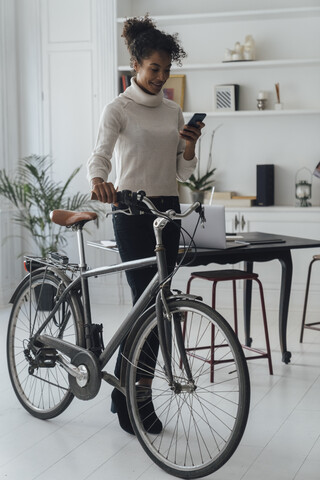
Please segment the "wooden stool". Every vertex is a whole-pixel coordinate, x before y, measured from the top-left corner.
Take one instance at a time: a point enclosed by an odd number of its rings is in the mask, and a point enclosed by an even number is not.
[[[215,309],[216,301],[216,287],[218,282],[225,281],[232,281],[233,289],[234,328],[235,333],[238,337],[237,295],[236,294],[236,280],[252,280],[256,282],[259,287],[263,321],[266,344],[266,351],[259,350],[248,346],[242,345],[244,349],[255,353],[256,354],[245,358],[248,360],[267,358],[268,359],[269,371],[272,376],[273,370],[270,347],[265,305],[264,299],[263,288],[257,274],[235,269],[231,269],[229,270],[204,271],[192,272],[187,284],[187,293],[190,293],[191,282],[196,279],[206,280],[212,282],[212,308]],[[214,369],[214,363],[210,360],[204,360],[209,363],[211,368],[210,373],[210,379],[213,383]],[[213,353],[214,345],[212,345],[207,348],[211,348],[211,352]],[[212,354],[210,358],[214,358]]]
[[[311,261],[309,266],[307,279],[305,296],[303,312],[301,328],[300,337],[300,343],[302,343],[303,341],[304,328],[305,329],[320,330],[320,328],[315,325],[320,325],[320,321],[318,322],[309,323],[305,323],[306,316],[307,304],[308,300],[310,283],[312,267],[315,262],[320,260],[320,255],[314,255],[312,261]]]

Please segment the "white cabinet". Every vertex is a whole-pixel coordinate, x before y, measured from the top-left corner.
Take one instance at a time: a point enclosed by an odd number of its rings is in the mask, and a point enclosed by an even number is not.
[[[241,233],[239,232],[261,231],[261,232],[287,235],[315,239],[320,239],[320,207],[305,208],[293,207],[274,207],[254,207],[237,209],[231,208],[226,208],[226,227],[227,231]]]
[[[236,210],[226,210],[226,231],[232,233],[242,233],[240,232],[248,231],[247,226],[247,221],[245,216],[245,212]]]
[[[237,210],[233,209],[226,209],[226,228],[227,232],[237,233],[255,231],[262,231],[268,233],[278,233],[276,225],[279,221],[282,226],[281,210],[276,210],[273,206],[271,209],[259,207],[256,208],[252,207],[247,209],[241,209]],[[285,235],[285,232],[281,233]]]

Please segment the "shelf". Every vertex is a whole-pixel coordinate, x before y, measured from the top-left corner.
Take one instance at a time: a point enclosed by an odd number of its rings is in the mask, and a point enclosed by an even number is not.
[[[219,22],[224,22],[250,20],[257,20],[281,18],[281,19],[290,18],[312,17],[316,15],[320,15],[320,7],[303,7],[301,8],[287,8],[275,9],[253,10],[249,10],[225,12],[205,13],[186,14],[164,15],[154,16],[152,17],[157,24],[164,25],[193,24]],[[127,19],[118,17],[117,22],[122,23]]]
[[[320,109],[293,109],[291,110],[266,110],[262,111],[256,110],[243,111],[219,112],[207,112],[207,117],[255,117],[284,116],[310,115],[320,115]],[[194,112],[183,112],[185,117],[191,117]]]
[[[320,58],[314,58],[310,59],[290,59],[268,60],[247,61],[227,62],[200,64],[186,64],[181,67],[172,67],[171,72],[178,72],[196,70],[220,70],[243,69],[275,68],[291,67],[302,66],[320,66]],[[123,65],[118,67],[118,71],[131,71],[131,67],[127,65]]]
[[[305,217],[305,214],[308,213],[319,215],[320,209],[319,205],[307,207],[302,207],[294,205],[274,205],[272,206],[261,206],[241,207],[237,206],[231,207],[225,207],[226,212],[240,211],[246,211],[251,212],[249,211],[262,212],[269,213],[274,212],[297,213],[301,213],[301,215]]]

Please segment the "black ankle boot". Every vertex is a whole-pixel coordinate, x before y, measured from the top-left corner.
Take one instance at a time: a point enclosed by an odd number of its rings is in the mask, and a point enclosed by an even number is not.
[[[137,400],[139,411],[140,417],[143,423],[145,429],[147,433],[156,434],[161,433],[163,427],[161,422],[157,416],[155,412],[154,407],[152,400],[152,391],[150,387],[143,386],[137,385]]]
[[[130,420],[128,413],[125,395],[121,392],[115,388],[113,389],[111,396],[112,401],[111,405],[111,409],[112,413],[117,413],[120,426],[124,430],[128,433],[134,435],[134,432]]]

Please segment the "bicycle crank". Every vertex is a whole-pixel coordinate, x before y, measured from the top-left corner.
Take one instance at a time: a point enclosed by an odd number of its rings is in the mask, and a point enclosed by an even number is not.
[[[98,360],[90,351],[85,351],[76,354],[71,360],[71,364],[61,358],[61,364],[69,374],[69,384],[72,392],[79,400],[89,400],[95,397],[99,392],[101,384],[101,373]]]
[[[78,398],[82,400],[88,400],[95,397],[99,391],[101,383],[101,372],[98,359],[92,352],[87,350],[82,347],[67,342],[61,339],[44,334],[37,337],[37,343],[44,345],[48,348],[53,348],[65,355],[71,359],[71,363],[65,360],[65,358],[58,354],[58,356],[60,365],[66,370],[69,375],[69,383],[72,393]]]

